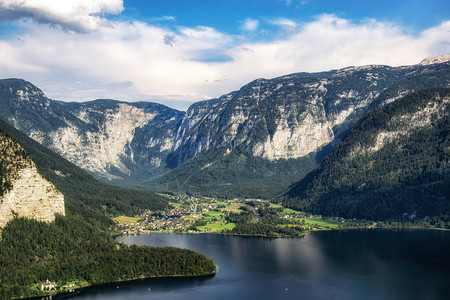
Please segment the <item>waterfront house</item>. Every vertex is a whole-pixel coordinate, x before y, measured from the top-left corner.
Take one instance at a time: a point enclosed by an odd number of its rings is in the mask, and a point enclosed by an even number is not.
[[[41,290],[51,290],[56,288],[57,287],[56,283],[54,283],[50,282],[47,278],[46,282],[42,283],[41,286]]]

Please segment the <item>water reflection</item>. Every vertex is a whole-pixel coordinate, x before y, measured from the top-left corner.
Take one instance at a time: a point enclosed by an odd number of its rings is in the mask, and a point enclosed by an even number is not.
[[[134,300],[145,299],[311,299],[445,299],[450,293],[450,232],[424,231],[406,231],[400,232],[380,231],[350,232],[317,232],[300,239],[274,239],[235,237],[215,235],[191,235],[157,234],[134,236],[124,236],[117,239],[128,244],[183,247],[201,252],[213,258],[219,267],[219,272],[213,278],[186,280],[149,280],[123,284],[119,286],[106,286],[93,288],[75,297],[79,299],[119,299],[130,298]]]

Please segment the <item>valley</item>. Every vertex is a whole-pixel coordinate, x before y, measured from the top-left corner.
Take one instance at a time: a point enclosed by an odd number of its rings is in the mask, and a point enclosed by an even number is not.
[[[318,231],[360,229],[434,229],[447,230],[446,223],[438,218],[428,218],[424,220],[409,216],[399,221],[377,221],[362,219],[347,219],[340,217],[329,217],[307,213],[285,207],[281,204],[274,204],[269,201],[260,199],[242,199],[224,200],[207,197],[170,196],[171,210],[144,210],[139,214],[131,217],[123,216],[113,218],[115,224],[113,228],[114,235],[135,235],[157,233],[199,234],[204,233],[213,234],[240,235],[274,237],[301,237],[311,232]],[[258,224],[262,225],[262,228],[254,227]]]
[[[212,198],[202,198],[183,196],[172,196],[170,205],[174,208],[168,211],[156,211],[146,210],[141,214],[134,217],[118,217],[113,219],[116,223],[117,233],[133,235],[138,234],[156,232],[191,233],[191,234],[202,233],[233,234],[240,235],[233,231],[238,225],[238,229],[246,224],[266,223],[270,220],[272,225],[279,228],[294,227],[302,228],[302,231],[290,234],[286,232],[277,232],[273,228],[271,232],[261,235],[274,237],[279,236],[304,236],[303,231],[323,230],[337,229],[346,220],[327,219],[286,208],[279,204],[273,204],[266,200],[256,199],[243,199],[223,200]]]

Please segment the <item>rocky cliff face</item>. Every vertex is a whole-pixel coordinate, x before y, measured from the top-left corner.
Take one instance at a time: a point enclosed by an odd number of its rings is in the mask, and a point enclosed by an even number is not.
[[[2,187],[0,195],[0,228],[4,227],[14,216],[32,218],[42,221],[50,222],[55,220],[55,213],[63,215],[65,214],[64,196],[52,183],[42,177],[34,164],[19,144],[4,132],[0,130],[0,145],[1,161],[0,163],[1,171],[0,175],[2,183]]]
[[[271,79],[258,79],[246,85],[239,90],[215,99],[195,103],[184,113],[153,103],[128,103],[109,100],[100,100],[82,103],[67,103],[50,100],[39,89],[22,80],[0,80],[0,116],[42,144],[52,149],[79,166],[105,179],[143,181],[166,172],[207,151],[217,149],[226,149],[272,161],[283,159],[299,159],[336,145],[350,128],[367,112],[392,101],[412,91],[431,87],[450,86],[450,65],[448,55],[427,59],[417,65],[400,67],[376,66],[351,67],[322,73],[298,73]]]
[[[430,58],[418,65],[394,68],[386,66],[373,66],[351,67],[329,72],[309,74],[305,73],[295,74],[269,80],[259,79],[234,92],[217,99],[197,103],[191,106],[184,117],[177,133],[173,150],[176,155],[176,164],[180,164],[206,150],[221,147],[244,149],[255,156],[271,160],[303,157],[339,140],[341,135],[353,125],[370,109],[390,102],[414,90],[437,86],[450,86],[450,67],[448,56],[436,58]]]
[[[108,179],[125,179],[135,174],[146,177],[154,176],[165,166],[163,162],[173,143],[173,136],[179,120],[185,113],[154,103],[128,103],[110,100],[99,100],[82,103],[68,103],[49,100],[38,88],[25,81],[16,79],[0,80],[0,117],[9,122],[35,140],[65,157],[70,161],[98,176]]]

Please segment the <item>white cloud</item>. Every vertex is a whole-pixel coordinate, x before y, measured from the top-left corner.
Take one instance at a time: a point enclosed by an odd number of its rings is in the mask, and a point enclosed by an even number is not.
[[[173,16],[163,16],[159,17],[149,18],[148,21],[153,22],[167,22],[176,21],[176,18]]]
[[[292,20],[285,18],[278,18],[276,19],[271,21],[272,24],[280,27],[283,29],[284,33],[291,34],[297,32],[297,28],[298,24]]]
[[[251,19],[247,19],[242,23],[242,27],[241,28],[246,31],[253,32],[257,29],[259,25],[259,21],[257,20]]]
[[[139,22],[104,21],[96,30],[83,33],[64,30],[58,27],[44,25],[25,20],[20,22],[24,32],[12,38],[0,40],[0,78],[17,77],[31,81],[43,90],[50,98],[64,100],[89,100],[97,98],[110,98],[135,101],[146,100],[175,104],[180,108],[186,108],[185,103],[219,96],[236,89],[256,78],[269,78],[295,72],[314,72],[355,65],[373,64],[404,65],[417,63],[427,56],[450,53],[449,34],[450,20],[413,36],[391,24],[372,20],[356,24],[348,20],[329,15],[322,15],[312,22],[298,25],[295,32],[280,39],[264,42],[248,42],[210,27],[180,27],[175,30]],[[171,48],[165,42],[165,37],[177,36]]]
[[[63,26],[68,29],[86,31],[97,29],[100,24],[104,21],[101,17],[102,14],[120,14],[123,10],[123,0],[72,0],[68,1],[58,0],[0,0],[0,18],[5,19],[11,19],[30,18],[40,23],[54,24]]]
[[[279,18],[272,21],[272,24],[284,27],[289,27],[293,28],[297,27],[297,24],[293,21],[289,19],[285,18]]]
[[[286,39],[263,43],[246,44],[231,50],[236,65],[258,66],[258,77],[271,77],[299,71],[321,71],[353,65],[375,64],[402,65],[418,63],[421,59],[427,56],[445,53],[450,51],[450,46],[446,44],[450,22],[446,22],[435,28],[429,30],[416,37],[404,33],[400,28],[381,22],[372,21],[362,24],[354,24],[347,20],[330,15],[323,15],[313,22],[304,24],[297,33],[291,35]],[[255,70],[247,67],[241,69],[255,74]],[[247,51],[240,50],[244,47]],[[249,79],[253,74],[248,74]]]

